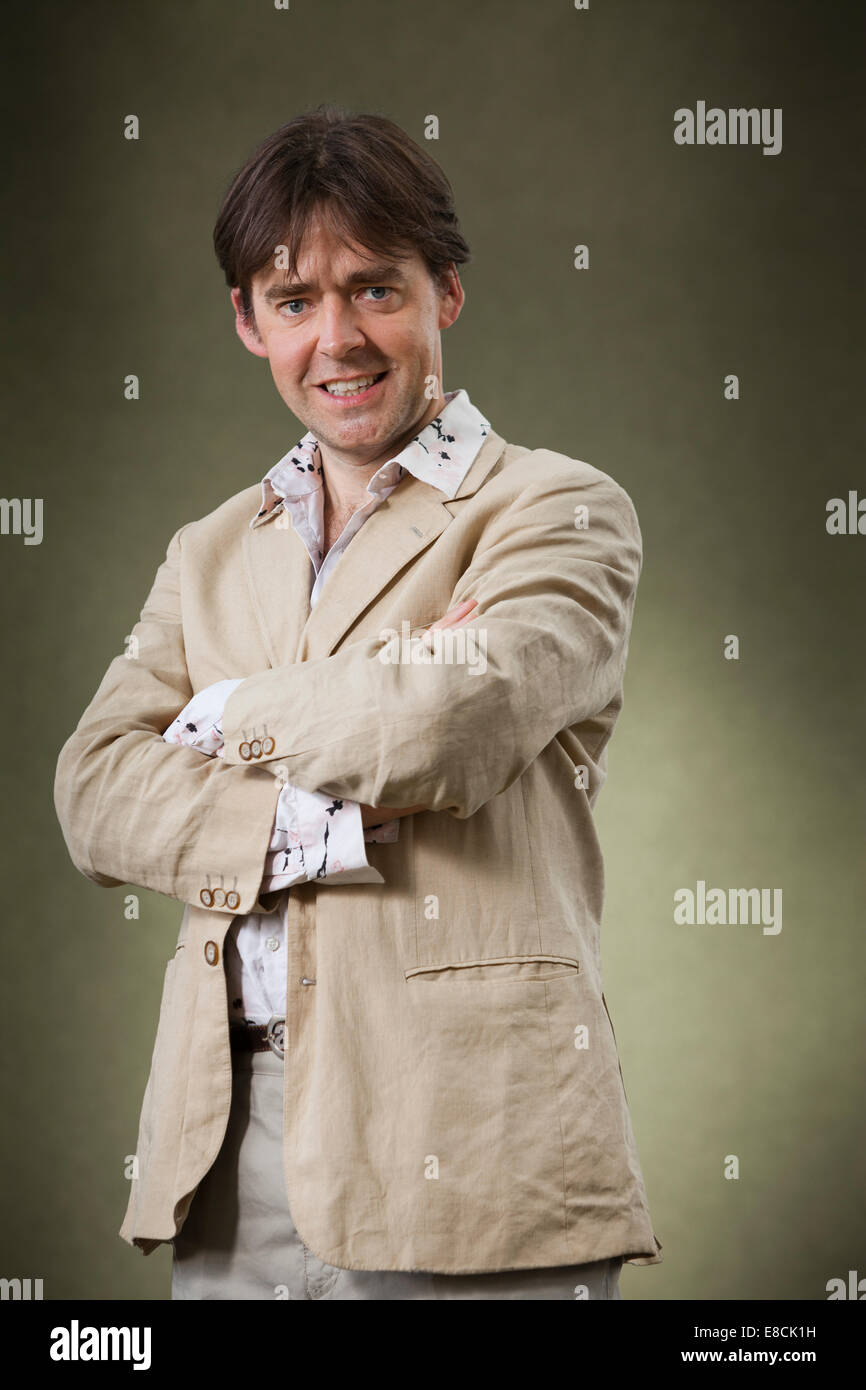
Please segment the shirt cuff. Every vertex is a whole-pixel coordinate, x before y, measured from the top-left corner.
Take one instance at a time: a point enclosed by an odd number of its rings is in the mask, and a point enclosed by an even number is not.
[[[399,817],[379,825],[366,827],[364,831],[364,838],[367,843],[392,843],[398,840],[400,824]]]
[[[277,824],[287,824],[289,843],[297,845],[304,868],[304,875],[308,880],[330,884],[384,883],[384,877],[367,861],[360,803],[315,792],[309,792],[287,782],[280,793],[277,812]]]
[[[218,681],[203,689],[193,696],[183,709],[162,734],[163,740],[169,743],[186,744],[212,756],[223,744],[221,724],[223,712],[229,697],[242,682],[243,677]]]

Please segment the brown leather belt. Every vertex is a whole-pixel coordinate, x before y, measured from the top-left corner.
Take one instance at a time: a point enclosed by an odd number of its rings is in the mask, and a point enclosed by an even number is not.
[[[231,1050],[237,1052],[259,1052],[271,1050],[284,1061],[284,1045],[285,1017],[274,1015],[267,1024],[230,1024],[229,1033]]]

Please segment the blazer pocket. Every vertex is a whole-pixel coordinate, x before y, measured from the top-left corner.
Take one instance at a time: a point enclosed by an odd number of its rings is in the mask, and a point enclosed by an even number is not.
[[[536,983],[578,974],[580,967],[577,958],[548,954],[529,956],[507,956],[477,960],[454,961],[428,966],[417,966],[403,971],[407,982],[457,984],[472,982],[501,983],[522,980]]]

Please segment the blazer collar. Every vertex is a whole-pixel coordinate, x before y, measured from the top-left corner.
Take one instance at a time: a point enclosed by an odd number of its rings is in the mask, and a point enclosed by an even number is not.
[[[452,521],[451,500],[438,488],[409,473],[366,521],[342,555],[318,604],[310,611],[311,560],[283,510],[245,532],[243,540],[244,566],[253,604],[271,667],[329,656],[349,628],[400,571],[438,537]],[[474,494],[505,451],[506,443],[491,427],[476,457],[454,493],[453,501]]]

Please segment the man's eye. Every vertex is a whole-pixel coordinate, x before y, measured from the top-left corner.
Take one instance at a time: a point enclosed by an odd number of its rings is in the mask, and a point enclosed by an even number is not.
[[[284,301],[278,305],[278,311],[288,317],[298,317],[307,301],[300,299],[294,299],[289,301]],[[384,302],[385,298],[394,292],[390,287],[375,286],[366,288],[362,293],[369,293],[376,296],[375,302]],[[297,305],[297,310],[292,307]]]

